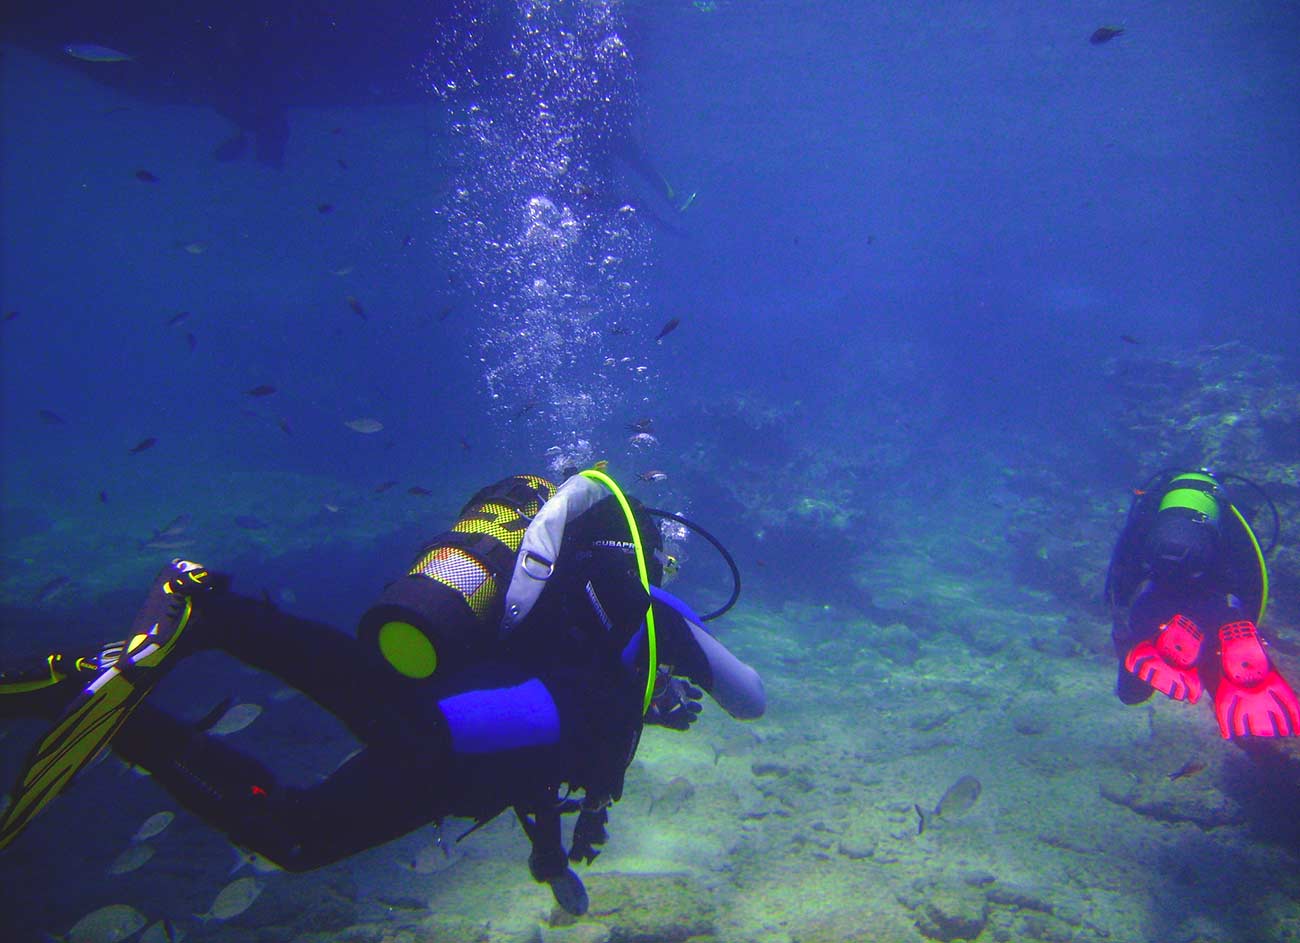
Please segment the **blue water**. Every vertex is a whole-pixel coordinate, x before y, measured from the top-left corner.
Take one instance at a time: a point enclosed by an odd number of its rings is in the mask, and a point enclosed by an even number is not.
[[[188,553],[240,574],[240,588],[291,600],[297,611],[351,626],[377,590],[477,487],[512,473],[602,460],[645,501],[696,517],[731,546],[746,574],[746,600],[765,605],[876,606],[895,588],[859,571],[917,533],[949,548],[991,536],[1029,505],[1042,523],[999,568],[1081,606],[1091,597],[1072,577],[1034,575],[1035,538],[1070,540],[1083,566],[1104,565],[1126,490],[1155,468],[1122,427],[1116,363],[1152,371],[1229,341],[1281,357],[1276,375],[1295,381],[1300,322],[1300,9],[1293,2],[1138,4],[1119,9],[1083,3],[536,2],[456,2],[254,15],[228,4],[111,20],[74,6],[17,17],[0,35],[0,545],[5,654],[112,638],[166,552],[141,545],[183,513]],[[38,894],[5,902],[23,939],[65,930],[89,908]],[[695,540],[681,588],[704,608],[726,599],[726,570]],[[281,153],[260,159],[254,142],[274,137],[250,103],[271,103],[288,124]],[[59,50],[82,40],[122,49],[134,62],[84,63]],[[1205,461],[1201,440],[1162,441],[1159,459]],[[252,135],[240,156],[219,162],[213,152],[238,131],[240,109]],[[628,424],[650,417],[657,444],[636,448]],[[959,565],[982,578],[993,565],[956,550]],[[1088,39],[1104,23],[1126,30],[1103,45]],[[343,425],[365,417],[384,427],[367,435]],[[1113,667],[1097,658],[1097,687],[1108,687]],[[93,801],[74,793],[65,822]],[[668,473],[661,485],[636,480],[652,468]],[[14,737],[2,773],[17,771]]]

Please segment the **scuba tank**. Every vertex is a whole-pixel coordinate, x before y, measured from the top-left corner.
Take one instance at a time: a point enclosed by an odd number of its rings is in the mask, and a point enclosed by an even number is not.
[[[405,576],[387,585],[376,602],[362,617],[357,635],[364,644],[377,646],[384,659],[400,674],[411,679],[427,679],[439,670],[452,671],[479,660],[497,644],[505,593],[527,525],[556,490],[556,485],[538,476],[517,475],[480,490],[463,508],[455,524],[423,548]]]

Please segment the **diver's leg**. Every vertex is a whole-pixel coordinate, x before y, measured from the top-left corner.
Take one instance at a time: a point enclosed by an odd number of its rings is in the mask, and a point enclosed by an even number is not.
[[[369,744],[394,739],[397,716],[406,716],[413,707],[399,708],[398,703],[410,700],[409,687],[372,651],[353,637],[325,623],[288,614],[263,601],[229,593],[204,602],[199,632],[194,633],[203,647],[220,649],[244,663],[274,675],[299,690],[340,719],[358,739]]]
[[[221,739],[205,734],[147,703],[136,710],[113,741],[113,748],[124,760],[144,768],[184,806],[228,836],[236,844],[256,852],[289,871],[301,871],[319,867],[400,836],[442,816],[441,803],[427,767],[407,767],[392,754],[365,749],[318,785],[305,788],[283,786],[266,766]]]

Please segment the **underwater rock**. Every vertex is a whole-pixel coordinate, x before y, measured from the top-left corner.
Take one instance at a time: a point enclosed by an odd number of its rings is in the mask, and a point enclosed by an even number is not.
[[[916,929],[925,937],[939,941],[970,940],[978,938],[988,922],[989,904],[983,893],[965,884],[944,882],[930,886],[922,891],[920,899],[914,908]]]
[[[1166,823],[1191,823],[1205,830],[1241,824],[1245,817],[1239,805],[1216,790],[1207,787],[1189,791],[1165,783],[1139,784],[1123,788],[1102,784],[1099,788],[1100,795],[1107,800],[1130,809],[1142,816]]]
[[[611,943],[634,943],[638,941],[653,941],[665,943],[681,943],[694,937],[709,936],[715,933],[716,907],[711,895],[698,880],[686,873],[659,873],[637,874],[613,872],[592,874],[586,878],[592,904],[587,917],[608,927]],[[562,925],[566,922],[553,912],[551,926]]]

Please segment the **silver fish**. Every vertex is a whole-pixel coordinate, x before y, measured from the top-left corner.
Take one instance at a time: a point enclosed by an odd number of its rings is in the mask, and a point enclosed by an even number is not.
[[[112,48],[92,43],[68,43],[63,48],[64,53],[74,58],[90,62],[105,63],[133,61],[134,57],[128,54]]]
[[[88,914],[76,923],[67,934],[67,943],[117,943],[130,937],[142,928],[146,922],[146,918],[136,909],[127,905],[117,904],[103,907]]]

